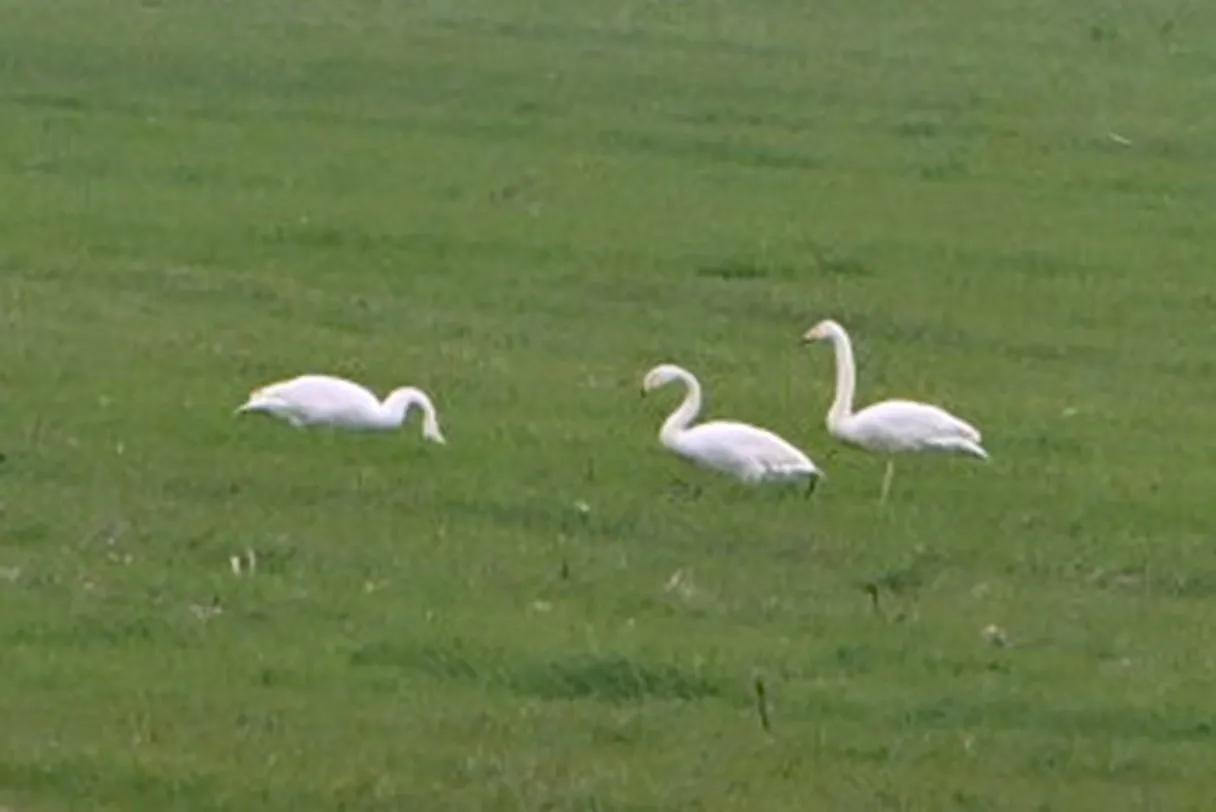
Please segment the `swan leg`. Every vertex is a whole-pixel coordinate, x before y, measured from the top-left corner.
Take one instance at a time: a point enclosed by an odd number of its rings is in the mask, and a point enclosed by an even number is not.
[[[804,499],[810,497],[814,492],[818,483],[818,477],[814,476],[810,476],[808,479],[807,485],[803,495]]]
[[[883,480],[880,498],[880,505],[885,504],[888,496],[893,478],[894,470],[894,459],[889,457]]]
[[[701,495],[701,487],[699,484],[687,482],[681,479],[674,479],[672,490],[673,495],[688,501],[697,501]]]

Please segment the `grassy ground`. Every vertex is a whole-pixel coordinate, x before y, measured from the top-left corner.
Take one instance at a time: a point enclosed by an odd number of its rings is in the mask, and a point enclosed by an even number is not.
[[[1212,428],[1216,296],[1213,292],[1216,8],[1199,2],[710,2],[259,0],[237,3],[0,0],[0,761],[0,806],[21,812],[76,809],[1041,810],[1210,809],[1216,741]],[[899,394],[943,403],[982,426],[995,461],[907,460],[889,506],[876,509],[882,462],[832,444],[821,425],[833,385],[828,350],[796,345],[802,330],[825,315],[842,319],[857,338],[862,401]],[[685,466],[658,447],[654,433],[677,395],[637,398],[641,373],[665,359],[688,365],[708,387],[710,413],[769,425],[809,450],[830,476],[812,501],[747,490]],[[425,448],[414,427],[392,437],[329,436],[229,414],[252,386],[307,369],[349,375],[380,389],[412,382],[435,393],[450,446]],[[752,689],[758,675],[768,688],[772,731],[761,730]],[[257,575],[235,578],[228,557],[255,550]],[[992,647],[980,633],[993,623],[1012,645]]]

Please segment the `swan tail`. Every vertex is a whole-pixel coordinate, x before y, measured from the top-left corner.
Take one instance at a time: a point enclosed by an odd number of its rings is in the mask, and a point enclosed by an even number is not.
[[[978,442],[972,441],[967,441],[960,445],[960,449],[966,454],[985,461],[989,461],[990,457],[984,448]]]
[[[235,415],[250,413],[258,413],[277,414],[285,410],[286,406],[283,402],[275,398],[263,395],[261,389],[252,393],[248,401],[233,411]]]
[[[807,479],[815,480],[824,478],[823,472],[812,464],[794,463],[773,465],[766,467],[761,478],[776,481],[789,481]]]
[[[979,430],[973,426],[961,420],[964,431],[964,436],[972,443],[978,447],[982,440],[982,436]],[[983,451],[982,447],[980,450]]]
[[[982,440],[981,432],[976,427],[964,420],[948,413],[946,414],[952,423],[953,432],[978,447]]]
[[[262,412],[270,410],[270,403],[264,398],[260,397],[258,393],[254,392],[250,396],[248,400],[234,411],[236,415],[255,412]]]
[[[926,444],[926,449],[947,453],[954,453],[969,456],[986,461],[991,459],[985,449],[978,442],[959,437],[950,437],[948,438],[941,438],[930,441]]]

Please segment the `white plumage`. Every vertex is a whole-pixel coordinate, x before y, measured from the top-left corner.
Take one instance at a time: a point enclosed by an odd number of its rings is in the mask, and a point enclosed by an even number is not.
[[[854,414],[853,405],[856,372],[851,342],[845,329],[835,321],[824,320],[803,334],[805,342],[827,340],[834,345],[837,377],[835,398],[826,418],[828,432],[838,439],[872,452],[887,455],[915,452],[930,452],[962,454],[986,460],[989,456],[981,445],[981,434],[974,426],[934,405],[904,400],[889,400],[874,404]],[[893,459],[889,459],[880,499],[884,502],[889,491],[894,468]]]
[[[683,382],[687,391],[685,399],[663,424],[659,434],[660,442],[675,453],[701,466],[727,474],[747,483],[806,481],[811,489],[823,474],[804,453],[771,431],[735,421],[713,421],[689,427],[700,411],[702,397],[699,382],[689,371],[671,364],[662,364],[651,369],[643,379],[643,394],[675,381]]]
[[[326,426],[349,430],[382,431],[398,428],[403,424],[411,408],[417,406],[423,413],[422,434],[429,441],[445,443],[433,404],[425,393],[413,386],[394,389],[382,403],[365,387],[345,379],[331,376],[310,374],[267,385],[253,391],[247,402],[236,410],[237,414],[252,412],[265,413],[286,421],[295,427]]]

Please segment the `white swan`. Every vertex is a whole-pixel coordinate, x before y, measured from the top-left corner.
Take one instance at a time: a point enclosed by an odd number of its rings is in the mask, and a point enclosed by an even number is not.
[[[688,391],[682,403],[665,421],[659,433],[660,442],[675,453],[701,466],[722,472],[748,483],[807,481],[809,494],[823,474],[805,454],[772,432],[747,424],[730,421],[713,421],[693,427],[688,426],[700,412],[702,397],[699,382],[690,372],[673,364],[662,364],[651,369],[643,378],[643,394],[675,381],[683,383]]]
[[[351,430],[379,431],[395,429],[403,424],[412,406],[418,406],[423,413],[422,433],[426,439],[441,444],[446,442],[439,428],[436,412],[430,398],[418,388],[404,387],[396,389],[381,403],[371,391],[351,381],[331,376],[310,374],[271,384],[254,390],[246,403],[237,409],[235,413],[262,412],[284,420],[295,427],[326,426]]]
[[[893,454],[913,452],[934,452],[963,454],[986,460],[988,455],[981,445],[981,434],[975,427],[936,406],[904,400],[889,400],[874,404],[854,413],[855,365],[850,339],[843,327],[833,320],[824,320],[808,330],[802,338],[806,342],[826,340],[834,345],[836,366],[836,391],[834,401],[827,415],[826,422],[829,433],[838,439],[874,453],[888,455],[888,463],[882,486],[880,501],[885,502],[890,488],[894,470]]]

